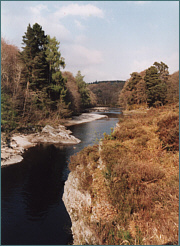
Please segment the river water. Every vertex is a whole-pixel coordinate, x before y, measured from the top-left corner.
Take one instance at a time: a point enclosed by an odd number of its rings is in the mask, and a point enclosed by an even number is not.
[[[105,131],[108,135],[111,131],[111,128],[115,126],[121,114],[120,109],[109,109],[109,111],[97,114],[104,114],[108,115],[108,118],[98,120],[69,127],[75,137],[79,138],[82,142],[80,144],[72,146],[62,146],[56,147],[53,145],[39,145],[28,150],[24,154],[24,158],[22,162],[1,169],[1,245],[66,245],[70,243],[72,239],[71,230],[71,221],[63,202],[62,197],[64,189],[64,183],[69,175],[68,164],[70,156],[87,146],[98,142],[96,140],[102,138]]]

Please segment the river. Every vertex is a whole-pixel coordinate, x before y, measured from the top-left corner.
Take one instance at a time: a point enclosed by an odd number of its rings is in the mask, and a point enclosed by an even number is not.
[[[26,151],[23,156],[24,158],[22,162],[2,168],[1,171],[1,245],[66,245],[70,243],[72,239],[71,230],[71,221],[63,202],[62,197],[64,189],[64,183],[69,175],[68,164],[70,156],[87,146],[98,142],[96,140],[102,138],[105,131],[108,135],[111,131],[111,128],[115,126],[121,113],[120,109],[114,109],[112,107],[109,111],[98,114],[105,114],[109,117],[98,120],[69,127],[75,137],[81,139],[81,143],[73,146],[64,146],[56,147],[53,145],[38,145]]]

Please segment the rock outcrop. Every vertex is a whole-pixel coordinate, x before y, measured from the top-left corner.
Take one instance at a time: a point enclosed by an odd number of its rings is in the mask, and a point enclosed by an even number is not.
[[[99,148],[99,157],[95,169],[90,161],[84,171],[81,163],[69,174],[68,179],[65,183],[64,189],[63,200],[67,210],[70,216],[72,223],[73,244],[76,245],[101,245],[102,243],[99,237],[92,227],[93,223],[100,223],[100,221],[111,221],[117,214],[112,205],[109,203],[107,195],[107,186],[105,185],[106,181],[103,175],[103,171],[106,167],[103,163],[101,156],[101,148],[102,144],[100,141]],[[91,187],[91,191],[85,190],[80,181],[81,177],[85,175],[86,171],[90,174],[92,178]]]
[[[35,133],[31,134],[22,134],[18,133],[12,135],[8,145],[4,140],[3,142],[3,135],[1,138],[1,166],[4,166],[17,163],[22,161],[23,158],[22,155],[26,149],[36,146],[39,143],[60,144],[77,144],[81,141],[70,134],[73,133],[60,124],[58,128],[53,128],[52,126],[48,125],[46,125],[42,130],[42,132]]]
[[[63,198],[64,203],[69,214],[72,222],[72,226],[71,228],[73,236],[73,244],[76,245],[91,244],[96,245],[97,241],[93,234],[93,231],[88,227],[86,223],[86,219],[84,217],[85,210],[90,210],[92,205],[91,202],[91,196],[88,192],[84,193],[79,190],[79,181],[78,174],[75,172],[71,172],[69,175],[68,179],[65,183]]]

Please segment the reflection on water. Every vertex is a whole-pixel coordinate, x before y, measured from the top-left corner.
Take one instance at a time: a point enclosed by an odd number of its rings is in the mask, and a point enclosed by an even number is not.
[[[24,160],[20,163],[1,169],[1,208],[2,214],[1,229],[1,245],[64,245],[69,243],[72,238],[70,227],[71,227],[71,221],[63,202],[62,199],[64,184],[69,172],[68,167],[68,163],[70,156],[84,148],[85,146],[94,144],[97,140],[97,138],[102,138],[104,132],[110,133],[110,128],[115,126],[118,121],[118,117],[121,113],[115,109],[107,113],[109,118],[69,127],[70,129],[76,137],[82,140],[80,144],[73,146],[62,146],[58,148],[52,145],[39,145],[28,150],[24,155]]]
[[[10,166],[1,170],[2,176],[2,235],[2,244],[39,244],[43,245],[50,244],[66,244],[71,238],[70,230],[71,222],[68,214],[62,200],[64,181],[62,178],[62,174],[66,161],[66,153],[65,148],[60,150],[52,145],[47,146],[39,145],[27,151],[24,156],[24,160],[19,164]]]

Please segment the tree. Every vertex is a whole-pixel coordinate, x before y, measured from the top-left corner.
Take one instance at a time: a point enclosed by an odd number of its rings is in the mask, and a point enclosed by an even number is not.
[[[64,60],[61,56],[59,49],[59,43],[55,37],[46,36],[42,28],[39,24],[35,23],[32,28],[30,25],[27,27],[27,31],[23,37],[23,42],[24,46],[20,58],[23,64],[24,64],[23,79],[24,84],[26,87],[25,99],[24,104],[24,110],[23,108],[24,116],[28,104],[32,109],[32,103],[36,106],[37,110],[41,110],[47,113],[44,115],[49,115],[51,110],[54,111],[58,109],[58,112],[62,112],[59,107],[65,107],[66,109],[68,104],[66,104],[65,99],[67,91],[66,85],[61,73],[60,68],[65,66]]]
[[[90,106],[91,105],[90,94],[86,84],[83,79],[84,79],[84,76],[82,76],[80,71],[78,71],[76,76],[75,79],[78,86],[78,89],[81,96],[81,102],[82,108],[86,108]]]
[[[159,75],[158,70],[155,66],[151,66],[151,67],[147,69],[146,74],[144,78],[146,87],[147,101],[148,105],[151,106],[161,105],[165,104],[166,100],[166,96],[167,88],[166,83],[160,79],[160,73]]]
[[[179,101],[179,71],[178,71],[174,73],[173,74],[168,76],[167,87],[167,99],[168,103],[178,103]]]
[[[131,91],[134,90],[136,90],[136,86],[142,78],[137,72],[133,72],[131,75],[130,73],[131,77],[127,86],[129,87],[127,88]]]
[[[48,34],[47,39],[47,41],[45,55],[46,53],[46,59],[49,65],[49,81],[50,83],[52,78],[52,74],[53,74],[59,71],[60,71],[60,67],[65,68],[65,62],[63,57],[61,57],[61,52],[60,54],[59,48],[60,42],[57,41],[55,37],[51,38]]]
[[[142,93],[144,93],[144,87],[145,87],[143,82],[143,78],[139,73],[135,72],[134,71],[131,75],[130,73],[131,78],[127,80],[123,89],[120,94],[120,96],[119,101],[120,99],[120,104],[125,107],[136,104],[144,103],[145,102],[145,98],[143,97]]]
[[[23,118],[25,115],[26,108],[28,101],[31,103],[32,100],[29,100],[30,95],[29,92],[30,89],[35,92],[37,93],[37,91],[41,91],[38,96],[34,97],[38,99],[33,102],[36,103],[37,107],[41,107],[40,104],[44,104],[44,100],[46,99],[47,95],[46,96],[46,91],[44,88],[48,83],[48,64],[46,60],[46,53],[45,55],[47,41],[47,37],[39,24],[35,23],[32,28],[30,24],[29,24],[27,28],[27,31],[23,37],[23,43],[24,47],[22,47],[23,50],[24,51],[20,52],[20,59],[22,63],[24,68],[22,72],[22,81],[24,85],[26,88],[24,104],[23,113]]]
[[[165,82],[167,82],[168,76],[169,75],[168,66],[164,63],[161,61],[160,63],[156,62],[155,61],[153,65],[157,68],[157,69],[159,76],[160,74],[160,79],[164,81]]]
[[[15,123],[20,115],[21,114],[23,98],[23,93],[20,81],[22,67],[19,62],[18,57],[18,53],[19,51],[17,47],[9,44],[2,38],[1,41],[1,125],[4,130],[9,128],[14,129],[12,128],[16,125]]]
[[[70,109],[74,112],[72,113],[76,114],[80,113],[81,109],[81,96],[78,89],[78,86],[72,73],[71,73],[67,71],[66,72],[62,72],[64,73],[62,74],[66,81],[67,93],[67,98],[69,102],[70,100]]]
[[[63,69],[65,66],[65,62],[63,57],[61,57],[61,54],[59,50],[59,46],[60,42],[57,41],[55,37],[51,38],[48,34],[47,38],[46,51],[45,50],[46,58],[47,63],[48,61],[49,69],[49,84],[47,90],[48,94],[50,95],[51,101],[51,109],[56,110],[59,104],[60,105],[62,106],[65,101],[66,95],[67,93],[66,82],[64,79],[60,70],[61,66]],[[61,103],[58,103],[60,99]]]
[[[26,83],[26,84],[29,83],[29,85],[32,90],[41,89],[48,81],[48,64],[46,60],[46,51],[47,37],[39,24],[35,23],[32,28],[30,24],[27,28],[27,31],[23,37],[23,43],[24,47],[22,47],[23,51],[20,54],[20,58],[24,66],[23,76]]]

